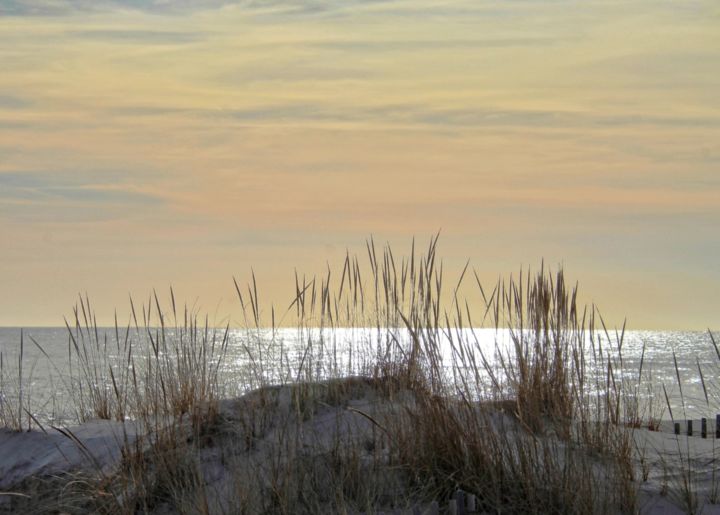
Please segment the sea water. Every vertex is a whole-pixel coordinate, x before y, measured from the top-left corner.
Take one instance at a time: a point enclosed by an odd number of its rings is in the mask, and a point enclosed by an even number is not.
[[[395,357],[409,348],[412,339],[406,330],[348,329],[322,329],[228,330],[209,330],[206,336],[207,356],[212,352],[215,360],[223,352],[223,359],[218,373],[224,396],[236,396],[260,385],[369,373],[373,363],[390,353]],[[668,420],[707,417],[712,420],[720,410],[720,358],[707,332],[679,331],[628,331],[623,334],[602,332],[585,345],[586,361],[594,364],[599,379],[606,377],[607,367],[612,366],[616,379],[625,381],[625,388],[635,393],[652,411],[643,413]],[[72,417],[72,378],[78,374],[75,343],[79,343],[77,332],[59,328],[0,328],[0,354],[3,366],[0,402],[17,403],[20,383],[25,405],[39,420],[69,422]],[[494,368],[498,362],[498,348],[506,357],[513,353],[510,334],[506,329],[465,329],[451,337],[442,332],[435,335],[442,351],[440,358],[448,380],[452,380],[452,366],[463,365],[463,354],[457,346],[459,340],[464,340],[478,362],[482,354]],[[85,336],[109,362],[127,362],[127,341],[133,342],[133,359],[137,365],[147,358],[150,348],[147,330],[104,328]],[[489,374],[481,374],[476,380],[489,384]],[[172,338],[174,329],[165,329],[166,337]],[[225,349],[219,347],[226,335],[228,340]],[[22,384],[20,380],[21,348],[22,352]],[[642,378],[638,377],[642,360]]]

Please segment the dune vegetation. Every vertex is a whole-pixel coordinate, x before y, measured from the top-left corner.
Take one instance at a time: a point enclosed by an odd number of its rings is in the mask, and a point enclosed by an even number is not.
[[[484,288],[469,265],[449,287],[444,279],[435,236],[421,253],[413,249],[403,258],[368,241],[367,256],[346,258],[340,269],[321,277],[296,280],[296,295],[280,310],[261,308],[254,276],[248,286],[235,285],[243,314],[242,365],[227,366],[230,327],[213,328],[206,318],[172,300],[164,306],[155,295],[143,306],[131,306],[131,324],[115,327],[111,338],[97,325],[90,301],[82,298],[68,323],[68,366],[58,373],[58,383],[73,399],[72,413],[78,426],[100,420],[113,424],[117,454],[105,463],[71,424],[52,425],[41,419],[23,398],[23,361],[1,364],[0,420],[5,432],[59,433],[81,450],[86,464],[58,472],[36,473],[0,483],[0,511],[34,513],[413,513],[445,512],[458,489],[473,495],[476,513],[637,513],[658,494],[690,513],[717,500],[714,443],[708,486],[697,478],[686,437],[670,435],[673,457],[660,452],[653,438],[662,417],[673,417],[666,399],[640,395],[648,389],[643,363],[629,371],[623,360],[623,329],[609,330],[595,308],[579,305],[577,286],[568,286],[562,270],[527,272]],[[491,350],[481,344],[476,330],[496,327],[500,335]],[[474,289],[483,304],[474,307],[460,294],[461,286]],[[280,337],[280,327],[292,327],[298,337],[292,347]],[[20,347],[43,345],[24,338]]]

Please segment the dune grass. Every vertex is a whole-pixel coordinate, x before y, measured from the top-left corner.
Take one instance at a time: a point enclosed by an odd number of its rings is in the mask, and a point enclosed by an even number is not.
[[[294,298],[281,310],[261,306],[255,276],[245,288],[235,281],[241,311],[243,363],[229,379],[226,373],[230,326],[218,330],[190,309],[177,309],[173,292],[166,309],[155,294],[137,312],[132,301],[130,322],[109,337],[98,327],[88,298],[81,298],[67,327],[69,377],[63,383],[72,394],[77,421],[93,418],[140,421],[146,429],[146,437],[125,444],[122,462],[112,474],[92,471],[34,486],[33,498],[13,497],[13,509],[39,512],[52,505],[69,513],[373,513],[380,510],[407,509],[450,497],[459,488],[476,495],[481,510],[490,513],[635,513],[638,508],[637,487],[647,472],[637,468],[634,430],[659,423],[657,409],[639,402],[647,370],[628,370],[623,359],[624,327],[610,332],[595,307],[579,306],[577,286],[568,287],[562,270],[524,272],[485,289],[468,265],[448,290],[435,236],[421,253],[413,245],[408,255],[397,259],[389,246],[379,250],[370,239],[366,258],[346,256],[339,272],[311,278],[296,276]],[[24,428],[22,399],[17,405],[0,404],[0,423],[15,429]],[[485,347],[477,333],[481,327],[497,329],[494,347]],[[296,335],[293,345],[281,338],[280,326],[293,327]],[[462,292],[471,288],[483,304],[471,307]],[[235,400],[226,399],[233,392],[249,392]]]

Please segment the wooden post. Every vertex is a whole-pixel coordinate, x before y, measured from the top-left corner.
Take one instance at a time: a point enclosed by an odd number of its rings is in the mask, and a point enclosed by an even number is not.
[[[693,436],[693,421],[691,420],[687,420],[687,436]]]
[[[466,511],[465,497],[465,492],[461,490],[456,490],[455,496],[457,507],[457,511],[458,515],[465,515]]]
[[[429,508],[428,515],[439,515],[439,505],[437,501],[432,501]]]
[[[679,422],[675,422],[674,425],[674,434],[676,435],[680,435],[680,424]]]
[[[703,438],[707,438],[707,419],[705,418],[701,418],[701,437]]]
[[[448,510],[450,515],[458,515],[458,509],[457,500],[452,498],[449,502],[448,506]]]
[[[473,494],[468,494],[467,497],[467,509],[468,513],[472,513],[476,512],[477,509],[476,504],[476,496]]]

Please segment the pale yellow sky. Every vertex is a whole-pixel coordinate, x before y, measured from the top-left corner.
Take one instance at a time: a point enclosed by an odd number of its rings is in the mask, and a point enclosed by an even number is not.
[[[293,284],[293,270],[323,271],[327,260],[338,267],[346,248],[361,253],[370,234],[404,251],[414,235],[424,241],[442,227],[440,250],[449,272],[459,273],[467,258],[487,281],[525,266],[563,263],[567,273],[615,324],[627,315],[631,328],[720,328],[720,4],[714,2],[596,1],[320,1],[0,0],[0,326],[60,325],[81,291],[94,298],[100,320],[110,321],[114,308],[126,313],[128,293],[141,297],[174,284],[179,296],[223,315],[238,313],[231,277],[244,281],[254,266],[265,298],[285,305]]]

